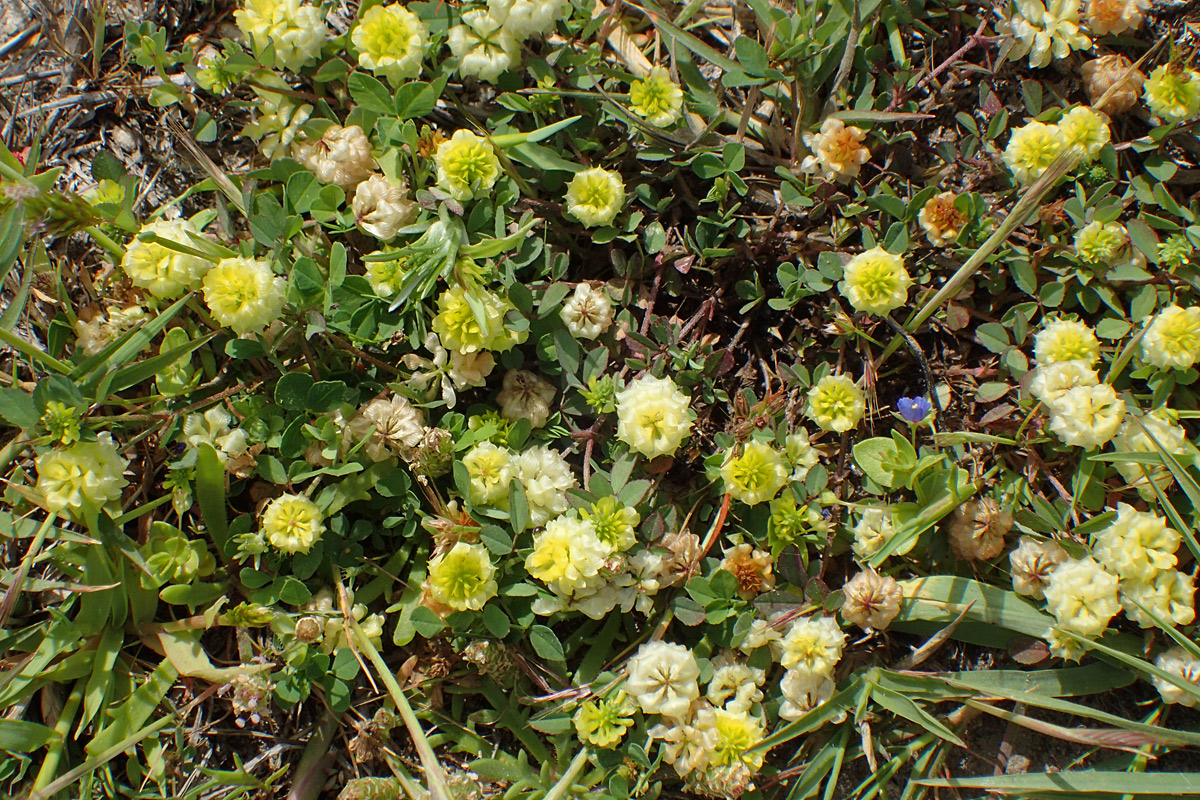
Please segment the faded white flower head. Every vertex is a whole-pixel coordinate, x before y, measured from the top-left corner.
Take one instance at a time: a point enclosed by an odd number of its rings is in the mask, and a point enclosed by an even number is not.
[[[628,664],[628,677],[623,688],[635,701],[644,713],[654,713],[673,718],[684,718],[688,713],[692,702],[699,698],[699,667],[691,651],[682,645],[664,642],[660,640],[641,645]]]
[[[587,283],[581,283],[576,286],[574,293],[563,305],[559,315],[570,333],[577,338],[593,340],[609,329],[613,320],[613,307],[612,302],[604,288]]]
[[[541,428],[546,424],[551,412],[551,405],[557,392],[554,386],[536,373],[526,370],[511,370],[505,374],[502,389],[497,398],[501,415],[505,420],[514,421],[527,418],[534,429]]]
[[[848,181],[856,177],[871,155],[869,148],[863,142],[866,133],[856,127],[846,125],[839,119],[827,117],[817,133],[804,133],[802,139],[812,154],[802,161],[800,168],[803,172],[816,174],[828,181]]]

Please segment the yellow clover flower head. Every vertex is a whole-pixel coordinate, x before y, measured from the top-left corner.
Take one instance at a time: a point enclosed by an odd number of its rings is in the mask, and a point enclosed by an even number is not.
[[[35,462],[38,474],[35,490],[42,496],[42,503],[47,510],[64,515],[77,521],[84,521],[88,512],[94,512],[109,504],[119,500],[127,481],[122,475],[129,462],[121,457],[110,433],[100,433],[95,442],[78,442],[67,448],[48,451],[38,456]]]
[[[624,692],[619,691],[609,698],[589,700],[580,706],[573,718],[573,723],[580,741],[584,744],[596,747],[609,748],[616,746],[624,736],[628,729],[634,725],[633,716],[635,709]]]
[[[720,471],[727,491],[733,499],[739,500],[750,506],[772,499],[788,480],[789,472],[780,454],[767,444],[756,441],[747,442],[741,457],[727,459]]]
[[[689,397],[669,378],[658,378],[648,374],[634,380],[616,396],[618,421],[617,438],[648,458],[674,454],[693,425]]]
[[[566,198],[567,210],[587,228],[611,225],[625,201],[625,187],[619,173],[596,167],[576,173],[567,188]]]
[[[1200,357],[1200,308],[1194,307],[1183,308],[1176,305],[1166,307],[1154,317],[1141,341],[1143,356],[1148,363],[1162,369],[1186,369],[1195,364]]]
[[[260,529],[267,542],[284,553],[307,553],[321,537],[325,530],[322,513],[313,501],[303,495],[285,494],[272,500],[263,511],[260,522]]]
[[[902,257],[890,253],[881,247],[876,247],[852,258],[844,267],[844,279],[839,285],[839,290],[856,310],[866,313],[883,315],[905,304],[909,287],[913,282],[906,270]]]
[[[462,459],[470,480],[470,502],[475,505],[503,508],[507,506],[510,485],[515,473],[511,451],[486,440],[474,446]]]
[[[1058,628],[1089,638],[1098,637],[1105,631],[1111,618],[1120,612],[1121,608],[1118,598],[1118,578],[1107,571],[1091,557],[1079,559],[1067,559],[1050,573],[1049,582],[1044,591],[1048,611],[1056,617]]]
[[[1068,361],[1083,361],[1090,367],[1100,360],[1100,344],[1091,328],[1082,322],[1060,318],[1047,323],[1034,337],[1034,357],[1039,366]]]
[[[1064,115],[1057,125],[1067,147],[1079,147],[1083,152],[1085,160],[1091,161],[1097,158],[1105,145],[1109,143],[1111,135],[1106,117],[1087,106],[1079,106],[1072,109]]]
[[[1116,435],[1125,416],[1126,404],[1109,384],[1101,383],[1093,386],[1082,386],[1071,389],[1048,406],[1050,413],[1050,428],[1066,445],[1092,449],[1104,445]]]
[[[429,39],[429,30],[418,17],[398,3],[373,6],[364,13],[350,38],[359,52],[358,61],[363,68],[384,76],[394,85],[419,76],[422,68],[422,62]]]
[[[198,287],[204,275],[212,265],[205,258],[175,250],[156,242],[145,241],[143,237],[153,235],[161,239],[168,240],[190,249],[196,248],[189,234],[199,234],[198,230],[187,220],[173,221],[158,221],[145,224],[136,238],[128,244],[120,265],[134,285],[144,288],[153,296],[163,299],[173,299]]]
[[[1034,120],[1013,131],[1008,145],[1003,154],[1003,159],[1019,183],[1025,185],[1034,183],[1067,146],[1066,139],[1059,127]]]
[[[587,580],[595,577],[612,552],[612,548],[600,541],[591,522],[563,516],[550,520],[543,531],[534,536],[533,550],[526,558],[525,567],[530,576],[550,585],[562,594],[567,595],[583,587]]]
[[[641,518],[636,509],[625,506],[612,496],[606,496],[599,499],[588,509],[581,509],[580,514],[583,519],[591,522],[598,538],[607,545],[617,551],[627,551],[637,542],[635,529]]]
[[[1195,591],[1192,577],[1180,571],[1171,569],[1159,572],[1153,578],[1142,581],[1122,581],[1120,587],[1121,601],[1127,617],[1143,628],[1157,627],[1162,620],[1180,626],[1190,625],[1195,619],[1194,597]]]
[[[402,256],[384,261],[370,261],[366,263],[366,278],[372,289],[380,297],[386,300],[393,300],[399,292],[401,284],[408,273],[408,260]],[[379,255],[385,251],[376,251],[371,255]]]
[[[862,392],[850,377],[842,375],[827,375],[816,383],[808,393],[806,415],[822,429],[841,433],[852,429],[857,426],[865,411],[865,400]]]
[[[449,47],[454,56],[459,59],[458,71],[463,77],[472,76],[493,84],[502,73],[518,64],[520,59],[520,44],[510,30],[493,14],[486,10],[477,9],[462,13],[462,24],[450,28],[447,41]]]
[[[779,642],[781,652],[780,663],[785,669],[794,670],[812,676],[822,676],[831,677],[835,666],[841,657],[846,637],[832,617],[802,617],[795,620]]]
[[[274,49],[276,65],[296,73],[307,63],[318,58],[329,33],[320,11],[312,5],[298,0],[246,0],[244,7],[234,12],[235,21],[242,32],[250,41],[256,55],[261,56],[271,45]]]
[[[1128,234],[1124,226],[1117,222],[1107,222],[1093,221],[1077,231],[1074,241],[1075,250],[1081,261],[1091,264],[1113,264],[1118,261],[1129,240]]]
[[[745,767],[751,772],[756,772],[762,767],[765,751],[750,752],[762,741],[765,734],[765,724],[763,718],[750,713],[749,709],[738,711],[716,708],[704,708],[697,715],[694,727],[707,735],[708,762],[706,772],[719,774],[722,770]]]
[[[500,164],[492,146],[488,141],[465,129],[455,131],[451,138],[441,143],[436,150],[435,157],[439,186],[457,200],[467,201],[490,192],[500,175]]]
[[[1165,519],[1151,512],[1142,512],[1125,503],[1119,503],[1117,509],[1117,517],[1109,526],[1095,534],[1094,558],[1124,581],[1149,581],[1162,571],[1174,568],[1177,562],[1175,553],[1181,541],[1181,535],[1167,524]]]
[[[465,355],[484,350],[503,352],[524,341],[528,334],[528,330],[518,331],[510,330],[505,324],[505,317],[509,311],[516,311],[515,306],[507,299],[485,289],[469,290],[457,284],[444,291],[437,301],[438,311],[432,322],[432,327],[445,347]],[[468,292],[478,308],[482,313],[480,317],[467,299]]]
[[[279,318],[285,303],[286,282],[273,274],[269,262],[245,257],[224,258],[204,276],[203,285],[204,300],[216,321],[240,335],[252,332],[260,332]]]
[[[1164,64],[1152,71],[1144,85],[1144,98],[1152,114],[1166,123],[1181,122],[1190,119],[1200,113],[1200,74],[1193,70],[1182,68],[1174,64]]]
[[[430,560],[428,564],[428,585],[432,596],[435,601],[456,611],[480,610],[498,592],[498,585],[494,577],[496,570],[485,547],[480,544],[469,544],[459,541],[448,551]]]
[[[646,78],[632,81],[629,95],[631,110],[654,126],[665,128],[671,126],[680,119],[682,113],[683,93],[679,85],[671,80],[668,70],[661,66],[654,66]]]

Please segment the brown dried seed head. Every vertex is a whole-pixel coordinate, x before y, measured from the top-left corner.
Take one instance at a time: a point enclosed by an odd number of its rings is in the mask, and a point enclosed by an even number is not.
[[[1012,526],[1012,516],[1010,512],[1002,509],[991,497],[966,502],[955,510],[949,526],[950,547],[956,555],[967,560],[986,560],[996,557],[1004,548],[1005,536]]]
[[[882,576],[873,570],[863,570],[843,586],[844,601],[841,610],[842,617],[847,621],[866,629],[884,630],[899,613],[902,594],[899,584],[890,576]]]

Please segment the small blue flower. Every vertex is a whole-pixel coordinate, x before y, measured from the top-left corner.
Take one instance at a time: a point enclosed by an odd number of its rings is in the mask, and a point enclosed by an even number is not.
[[[898,399],[897,405],[900,416],[912,425],[922,422],[930,414],[932,407],[931,401],[924,397],[907,397]]]

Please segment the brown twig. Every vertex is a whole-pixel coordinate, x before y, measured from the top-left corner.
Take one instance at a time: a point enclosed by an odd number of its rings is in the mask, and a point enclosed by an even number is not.
[[[885,110],[891,112],[907,99],[911,92],[919,91],[960,60],[969,52],[977,46],[991,38],[982,36],[982,32],[986,26],[988,20],[984,19],[980,21],[978,28],[964,44],[931,72],[917,82],[911,90],[902,90],[895,95]]]

